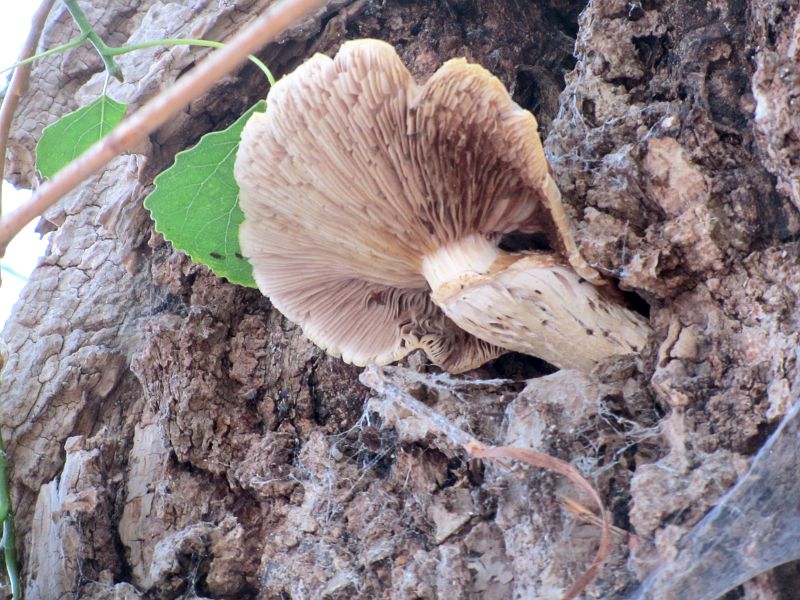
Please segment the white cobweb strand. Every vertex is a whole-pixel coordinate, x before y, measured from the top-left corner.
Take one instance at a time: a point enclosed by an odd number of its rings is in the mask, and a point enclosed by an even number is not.
[[[457,426],[449,419],[418,400],[406,391],[386,378],[383,369],[374,365],[366,366],[359,378],[361,383],[374,391],[382,398],[389,401],[399,414],[405,413],[413,415],[419,426],[425,433],[420,433],[420,438],[424,438],[427,433],[444,437],[457,447],[468,449],[475,446],[484,446],[476,438]]]

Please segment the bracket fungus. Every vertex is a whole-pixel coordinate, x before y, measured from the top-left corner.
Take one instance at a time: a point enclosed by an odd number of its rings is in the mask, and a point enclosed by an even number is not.
[[[605,357],[641,351],[650,330],[645,318],[629,310],[578,253],[560,197],[542,149],[534,116],[514,103],[502,83],[483,68],[460,59],[447,61],[424,85],[418,85],[391,46],[375,39],[346,42],[334,59],[317,54],[272,87],[266,112],[253,115],[244,129],[234,169],[245,219],[239,232],[242,251],[252,263],[257,286],[286,317],[301,326],[306,336],[330,353],[357,365],[390,363],[421,347],[435,364],[453,373],[472,369],[510,349],[537,356],[559,367],[588,370]],[[545,237],[550,250],[516,253],[499,249],[502,236],[517,232]]]

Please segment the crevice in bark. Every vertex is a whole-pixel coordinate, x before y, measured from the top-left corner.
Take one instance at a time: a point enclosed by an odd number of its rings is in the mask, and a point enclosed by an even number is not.
[[[565,512],[559,497],[575,493],[553,477],[523,470],[513,475],[466,457],[357,382],[360,370],[320,353],[258,293],[221,282],[155,236],[139,204],[154,175],[208,131],[224,127],[267,92],[262,75],[246,65],[155,135],[141,156],[122,158],[99,185],[88,186],[61,207],[63,223],[6,338],[17,356],[3,383],[4,415],[31,415],[25,422],[8,421],[21,542],[32,598],[52,583],[60,593],[100,599],[112,592],[175,599],[193,584],[205,597],[542,597],[546,590],[562,589],[595,549],[597,529]],[[375,36],[391,42],[419,80],[456,55],[485,65],[503,81],[521,106],[537,111],[550,161],[588,261],[617,276],[656,331],[640,360],[611,360],[590,376],[558,370],[532,357],[510,353],[461,378],[447,378],[415,355],[386,377],[481,439],[536,448],[572,461],[593,477],[622,532],[609,566],[591,593],[609,599],[625,597],[737,478],[800,390],[796,361],[799,213],[795,190],[798,127],[785,115],[798,85],[796,60],[787,54],[798,9],[792,2],[620,1],[609,2],[452,0],[335,1],[322,15],[259,54],[279,77],[315,51],[333,54],[345,39]],[[149,39],[178,22],[203,23],[204,35],[221,39],[268,4],[261,0],[192,6],[148,2],[103,4],[121,44],[134,29]],[[12,160],[19,180],[30,178],[32,141],[43,124],[95,91],[101,79],[92,68],[64,73],[50,60],[36,79],[41,87],[26,98]],[[137,103],[193,65],[199,54],[179,49],[125,64],[142,79],[111,90]],[[786,588],[791,565],[746,586],[741,597]],[[509,250],[535,250],[541,240],[507,236]],[[103,250],[108,258],[96,269],[83,259]],[[55,22],[51,41],[69,34]],[[69,550],[53,558],[56,540]],[[117,368],[118,380],[102,379]]]

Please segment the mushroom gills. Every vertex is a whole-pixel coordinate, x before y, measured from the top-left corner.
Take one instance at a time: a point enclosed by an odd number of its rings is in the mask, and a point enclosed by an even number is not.
[[[542,148],[535,116],[515,105],[502,83],[482,67],[458,58],[447,62],[422,85],[416,82],[391,45],[370,39],[345,42],[334,59],[317,54],[272,87],[266,112],[253,115],[243,130],[234,168],[244,220],[240,229],[240,247],[253,267],[254,279],[275,308],[300,326],[307,337],[331,354],[356,365],[393,363],[420,347],[434,363],[453,373],[473,368],[509,349],[534,354],[560,367],[590,368],[605,356],[635,352],[643,346],[648,329],[643,319],[625,309],[578,251],[558,189]],[[497,248],[503,235],[514,232],[544,236],[549,253],[510,253]]]
[[[426,257],[423,262],[423,271],[431,286],[431,298],[456,325],[480,339],[507,349],[536,356],[558,367],[590,371],[598,362],[611,356],[639,353],[643,348],[651,331],[648,322],[641,316],[625,307],[608,286],[597,287],[579,276],[564,259],[547,253],[511,254],[498,249],[485,239],[483,248],[479,240],[470,239],[451,244]],[[490,267],[482,269],[491,253],[496,257]],[[463,257],[461,271],[457,268],[459,254]]]

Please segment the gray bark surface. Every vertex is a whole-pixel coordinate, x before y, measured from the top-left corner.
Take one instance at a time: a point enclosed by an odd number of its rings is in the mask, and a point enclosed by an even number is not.
[[[225,127],[267,92],[263,77],[250,65],[221,82],[131,155],[125,155],[50,211],[40,227],[53,232],[48,249],[2,334],[12,354],[0,387],[3,435],[9,451],[19,548],[28,598],[557,598],[593,559],[599,529],[565,509],[564,497],[592,507],[572,486],[549,474],[473,461],[396,402],[358,382],[360,370],[321,353],[258,292],[230,285],[175,251],[156,234],[142,204],[155,176],[204,133]],[[461,0],[335,0],[260,53],[278,77],[318,50],[332,55],[346,38],[377,37],[390,42],[420,81],[457,55],[487,66],[540,121],[552,165],[587,261],[646,302],[655,333],[641,359],[613,359],[590,375],[553,370],[536,359],[510,354],[463,378],[443,377],[416,355],[383,376],[485,442],[528,446],[573,462],[594,482],[614,516],[614,553],[586,597],[626,598],[654,567],[676,555],[680,539],[741,475],[798,394],[798,234],[800,230],[800,112],[800,8],[795,0],[536,2]],[[226,38],[270,4],[267,0],[171,2],[82,2],[101,35],[113,45],[166,37]],[[43,127],[98,95],[104,82],[99,59],[86,47],[39,62],[15,122],[7,173],[18,184],[35,184],[33,149]],[[136,109],[192,66],[206,51],[181,47],[136,52],[119,58],[127,83],[110,85],[109,94]],[[736,597],[781,599],[789,591],[785,569],[746,583]],[[64,9],[56,8],[44,36],[47,48],[66,41],[76,33]]]

